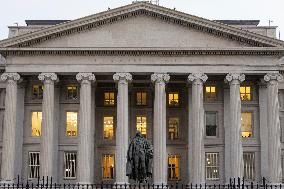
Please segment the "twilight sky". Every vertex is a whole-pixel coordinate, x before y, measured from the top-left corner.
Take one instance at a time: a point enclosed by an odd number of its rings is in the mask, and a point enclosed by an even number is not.
[[[113,8],[132,3],[132,0],[55,0],[0,0],[0,40],[6,38],[8,35],[8,30],[7,26],[14,25],[17,23],[20,25],[25,25],[25,20],[30,19],[40,19],[44,20],[61,19],[66,19],[70,20],[93,14],[107,10],[108,7]],[[277,30],[281,32],[281,39],[284,40],[284,0],[160,0],[160,5],[170,8],[175,8],[180,11],[209,19],[234,19],[238,20],[247,19],[252,19],[261,20],[260,25],[268,26],[269,20],[273,20],[272,25],[279,26]],[[277,31],[277,37],[279,35]]]

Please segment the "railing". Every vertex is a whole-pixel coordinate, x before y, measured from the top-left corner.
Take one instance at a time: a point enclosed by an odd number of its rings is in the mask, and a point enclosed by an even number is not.
[[[174,184],[163,185],[156,185],[148,183],[123,184],[108,184],[104,183],[96,184],[70,184],[72,183],[65,184],[53,183],[52,178],[43,178],[31,181],[32,180],[23,180],[18,177],[12,181],[0,181],[0,189],[59,189],[280,189],[284,189],[284,185],[280,184],[274,184],[270,183],[264,178],[259,182],[247,182],[243,179],[238,178],[236,179],[230,179],[230,184],[182,184],[178,182]]]

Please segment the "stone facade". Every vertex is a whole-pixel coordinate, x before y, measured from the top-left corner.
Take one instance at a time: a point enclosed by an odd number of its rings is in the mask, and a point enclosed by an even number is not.
[[[138,2],[115,9],[75,20],[58,24],[31,32],[14,35],[7,39],[0,41],[0,52],[6,62],[1,76],[0,105],[0,144],[2,157],[1,162],[1,178],[12,181],[18,174],[25,178],[29,178],[30,169],[29,152],[40,152],[40,176],[48,176],[59,182],[100,183],[103,179],[102,155],[115,155],[113,179],[108,178],[103,182],[116,183],[128,183],[125,166],[128,143],[136,131],[137,116],[147,117],[146,125],[147,137],[154,145],[154,161],[153,178],[149,181],[155,184],[173,183],[177,180],[169,180],[169,170],[168,155],[179,157],[179,164],[174,164],[179,171],[178,181],[184,183],[228,183],[230,178],[248,176],[244,172],[245,160],[244,153],[253,153],[253,181],[258,181],[264,176],[273,183],[282,182],[281,157],[284,146],[284,84],[282,75],[284,68],[284,42],[271,37],[254,33],[214,21],[208,20],[144,2]],[[208,152],[218,154],[218,179],[208,179],[206,175],[206,156]],[[66,161],[64,152],[77,152],[76,176],[67,180],[64,175]],[[78,112],[78,135],[71,137],[66,135],[66,112]],[[205,136],[206,113],[213,112],[217,115],[216,137]],[[251,126],[253,135],[246,138],[242,137],[241,112],[249,112],[252,116]],[[32,136],[32,112],[42,112],[42,132],[40,137]],[[104,138],[104,116],[113,118],[114,133],[111,141]],[[169,119],[173,117],[179,119],[178,136],[174,141],[169,139]],[[78,99],[66,99],[67,88],[70,85],[78,87]],[[250,86],[250,100],[240,100],[240,86]],[[215,86],[216,99],[208,102],[205,97],[207,86]],[[43,85],[43,99],[34,99],[33,85]],[[147,103],[137,106],[137,92],[146,92]],[[113,103],[110,107],[104,103],[106,92],[114,94]],[[178,104],[171,107],[168,96],[172,93],[178,94]]]

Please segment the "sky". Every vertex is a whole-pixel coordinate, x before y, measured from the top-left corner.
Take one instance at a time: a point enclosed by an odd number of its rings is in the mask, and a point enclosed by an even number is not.
[[[20,25],[25,25],[25,20],[54,20],[52,19],[70,20],[86,16],[107,10],[108,8],[114,8],[132,3],[133,0],[0,0],[0,40],[8,37],[8,30],[7,26]],[[260,25],[269,26],[269,20],[273,21],[270,25],[278,26],[277,33],[278,38],[280,30],[282,41],[284,38],[284,0],[160,0],[159,5],[169,8],[176,8],[176,10],[201,17],[213,20],[217,19],[230,20],[228,19],[239,20],[251,19],[260,20]]]

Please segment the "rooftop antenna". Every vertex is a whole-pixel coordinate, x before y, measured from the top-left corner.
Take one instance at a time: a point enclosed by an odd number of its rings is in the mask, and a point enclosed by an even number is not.
[[[273,21],[274,20],[269,20],[269,26],[271,26],[271,24]]]
[[[150,2],[153,4],[159,5],[159,0],[151,0]]]
[[[281,40],[280,31],[279,32],[279,40]]]

